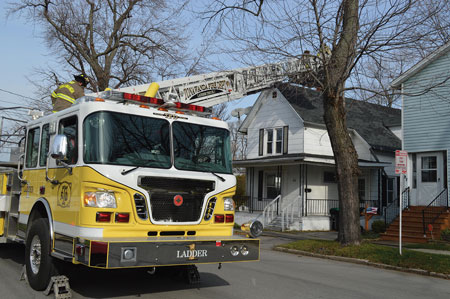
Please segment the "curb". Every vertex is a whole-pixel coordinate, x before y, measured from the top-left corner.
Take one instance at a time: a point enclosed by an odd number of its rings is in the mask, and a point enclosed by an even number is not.
[[[290,249],[281,247],[274,247],[274,250],[277,251],[294,254],[313,257],[333,260],[352,263],[357,264],[366,265],[379,268],[398,271],[433,277],[450,280],[450,275],[428,271],[427,270],[407,268],[377,263],[371,262],[367,260],[336,256],[325,255],[298,250],[294,249]]]

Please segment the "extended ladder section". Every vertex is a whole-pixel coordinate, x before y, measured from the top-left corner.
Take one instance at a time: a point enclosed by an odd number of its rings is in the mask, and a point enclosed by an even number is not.
[[[321,58],[311,55],[305,55],[300,59],[292,59],[282,62],[277,63],[245,68],[241,68],[229,71],[218,72],[158,82],[159,89],[155,97],[163,99],[166,102],[178,102],[199,105],[206,107],[210,107],[222,103],[239,99],[247,95],[253,94],[274,86],[274,84],[289,80],[300,84],[311,85],[314,81],[314,77],[320,73],[321,67]],[[122,92],[134,94],[144,95],[151,84],[144,84],[118,89]]]

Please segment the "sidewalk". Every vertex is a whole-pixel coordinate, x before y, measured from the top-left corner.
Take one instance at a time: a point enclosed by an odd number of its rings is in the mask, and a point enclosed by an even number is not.
[[[292,241],[313,239],[320,240],[330,240],[332,241],[337,240],[338,233],[335,231],[330,231],[308,232],[288,232],[268,231],[264,231],[262,236],[266,236],[275,237],[292,240]],[[425,249],[409,248],[403,247],[404,250],[410,250],[434,254],[450,255],[450,251],[442,250],[429,249]],[[397,241],[384,241],[378,240],[372,242],[375,244],[394,247],[398,247],[399,245]],[[408,244],[407,242],[402,245]]]
[[[450,255],[450,251],[442,250],[429,249],[409,248],[403,247],[405,245],[410,244],[412,243],[403,243],[402,246],[402,249],[417,251],[427,253],[435,254]],[[384,241],[378,240],[380,241],[375,241],[372,243],[380,245],[395,247],[398,248],[399,246],[399,242],[397,241]]]

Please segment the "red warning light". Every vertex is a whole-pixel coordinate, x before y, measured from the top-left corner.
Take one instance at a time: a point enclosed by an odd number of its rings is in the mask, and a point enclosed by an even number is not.
[[[174,205],[179,207],[180,206],[183,204],[183,197],[180,195],[176,195],[175,197],[174,195],[173,201]]]

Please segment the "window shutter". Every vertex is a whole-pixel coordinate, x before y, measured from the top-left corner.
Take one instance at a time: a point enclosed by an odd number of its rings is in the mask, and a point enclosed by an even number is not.
[[[263,156],[264,142],[264,129],[260,129],[259,132],[259,156]]]
[[[284,126],[283,129],[283,154],[287,154],[288,152],[288,126]]]

